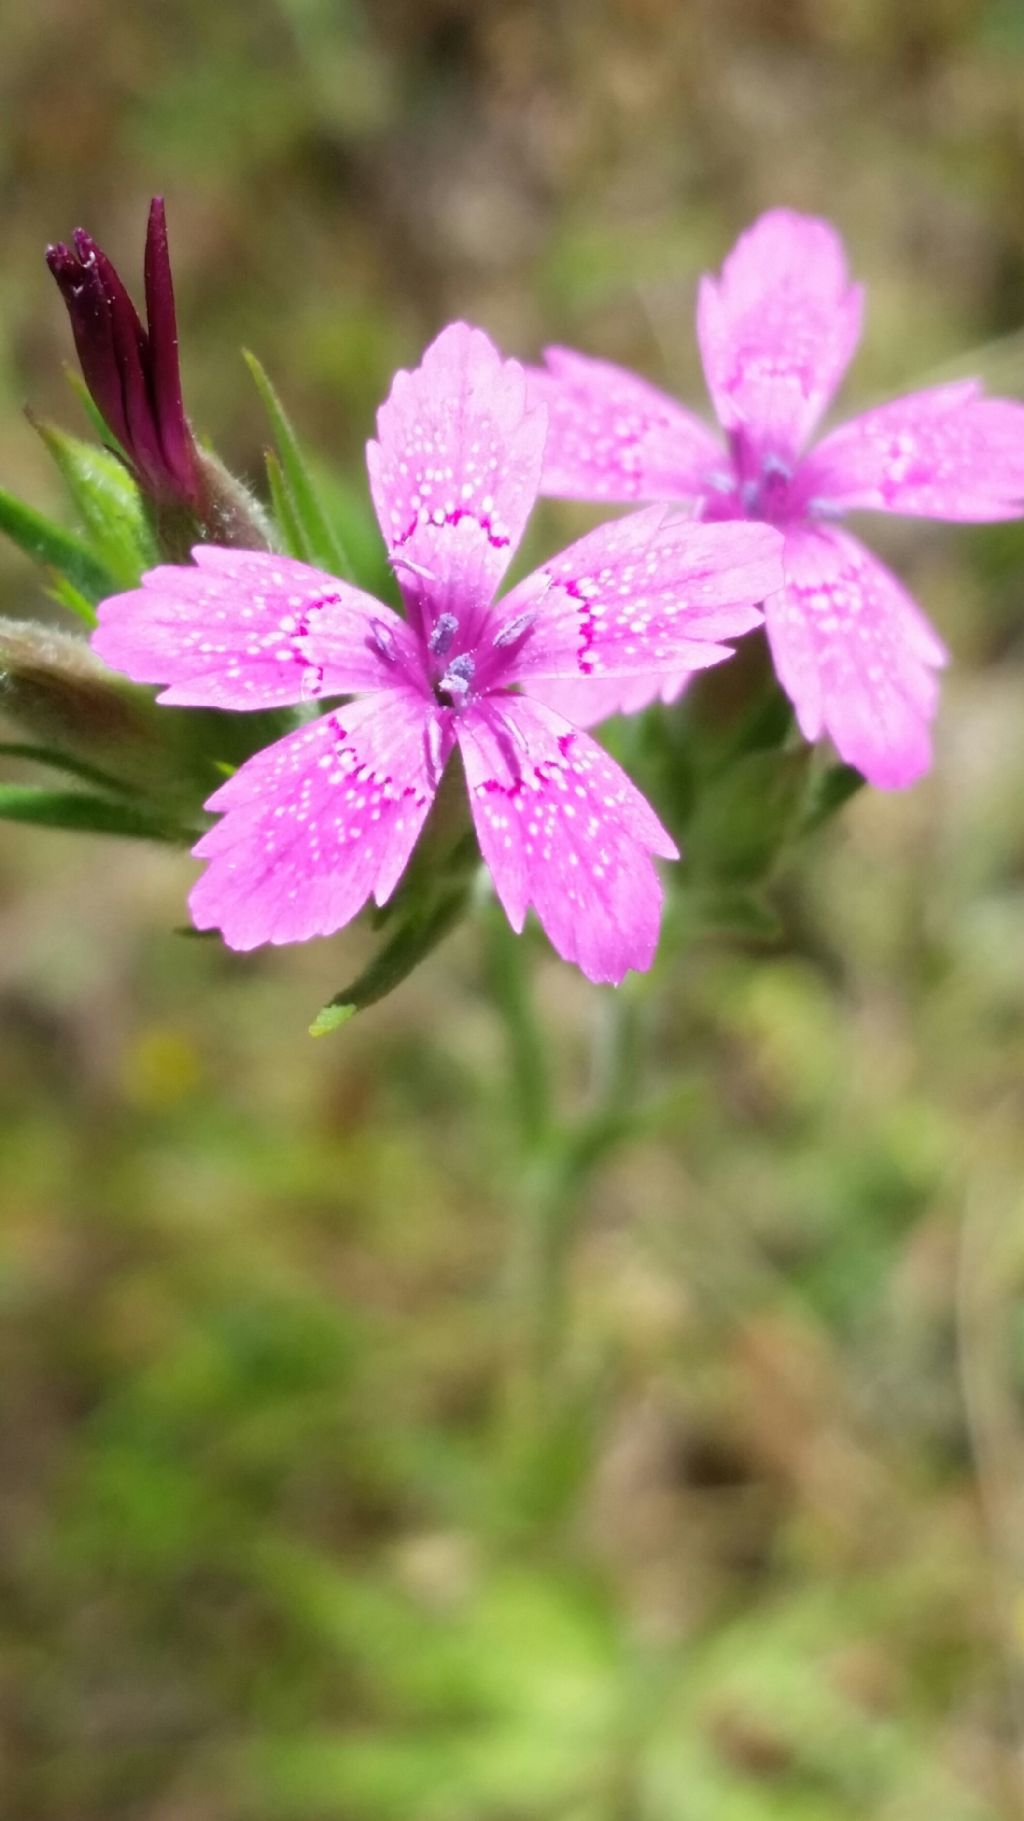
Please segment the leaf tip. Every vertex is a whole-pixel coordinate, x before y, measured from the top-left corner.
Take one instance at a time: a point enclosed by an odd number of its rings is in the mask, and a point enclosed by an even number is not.
[[[331,1002],[320,1011],[309,1028],[309,1035],[313,1037],[321,1037],[346,1024],[354,1015],[358,1008],[354,1002],[341,1003]]]

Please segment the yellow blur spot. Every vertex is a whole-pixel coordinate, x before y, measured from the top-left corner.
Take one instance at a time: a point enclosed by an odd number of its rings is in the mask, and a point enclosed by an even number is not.
[[[153,1026],[142,1032],[126,1052],[123,1087],[125,1098],[132,1104],[144,1110],[159,1111],[179,1103],[194,1093],[201,1085],[203,1073],[200,1055],[195,1045],[187,1035],[171,1026]]]

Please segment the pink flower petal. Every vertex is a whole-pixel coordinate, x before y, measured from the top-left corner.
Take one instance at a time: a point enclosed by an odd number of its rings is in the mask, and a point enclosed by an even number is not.
[[[367,457],[373,498],[381,528],[397,570],[413,625],[424,630],[444,611],[464,620],[468,610],[488,605],[518,543],[538,493],[546,428],[546,412],[527,406],[525,377],[518,363],[504,360],[483,331],[456,322],[436,337],[415,372],[397,372],[389,397],[378,414],[378,441],[368,444]]]
[[[767,632],[779,678],[794,703],[803,734],[812,741],[827,731],[842,757],[880,788],[899,788],[913,783],[931,764],[930,722],[937,706],[938,681],[934,673],[946,660],[946,651],[918,608],[885,566],[849,534],[834,528],[799,527],[787,535],[785,553],[786,587],[765,603]]]
[[[396,886],[430,807],[451,742],[447,716],[438,719],[428,699],[410,693],[366,698],[299,729],[253,757],[212,796],[206,808],[226,813],[193,850],[210,863],[191,893],[190,908],[198,929],[219,928],[230,947],[244,951],[265,943],[284,943],[332,933],[350,921],[371,895],[382,904]]]
[[[983,521],[1016,517],[1024,508],[1024,405],[982,396],[977,382],[966,381],[912,394],[857,417],[830,434],[801,464],[797,479],[802,498],[845,510],[866,508],[952,520]]]
[[[727,456],[707,427],[670,397],[618,366],[558,347],[545,349],[547,370],[527,369],[530,397],[548,407],[549,423],[542,481],[544,494],[571,498],[628,502],[684,499],[700,495],[709,471],[722,468]]]
[[[661,673],[624,678],[575,680],[552,680],[532,679],[529,686],[531,699],[541,701],[577,728],[591,728],[618,714],[629,715],[639,712],[658,701],[671,705],[683,693],[692,673],[685,672],[667,677]]]
[[[720,280],[704,278],[699,294],[697,327],[707,382],[720,422],[729,431],[744,431],[760,453],[791,461],[805,442],[840,383],[860,335],[863,291],[850,285],[842,243],[829,223],[781,209],[764,214],[743,234],[724,263]]]
[[[782,543],[778,533],[766,525],[739,521],[721,524],[696,523],[658,506],[601,526],[529,576],[504,598],[495,612],[496,636],[524,615],[533,619],[506,672],[509,680],[529,681],[535,678],[632,677],[660,672],[667,678],[716,663],[731,653],[723,643],[762,623],[757,603],[779,586]]]
[[[649,854],[677,857],[677,850],[647,802],[600,746],[537,702],[513,696],[490,699],[459,720],[458,733],[480,847],[512,926],[520,931],[531,902],[555,950],[596,982],[620,983],[628,969],[645,970],[654,958],[663,892]]]
[[[160,566],[144,575],[140,589],[109,598],[101,606],[92,646],[105,661],[137,682],[169,684],[159,699],[165,703],[262,710],[324,695],[396,686],[396,665],[385,657],[373,631],[374,622],[386,624],[395,648],[413,659],[414,647],[404,623],[387,607],[348,584],[284,556],[200,546],[194,551],[197,567]]]

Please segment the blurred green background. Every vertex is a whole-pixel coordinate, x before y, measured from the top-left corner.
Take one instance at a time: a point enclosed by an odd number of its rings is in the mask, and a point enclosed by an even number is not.
[[[931,779],[904,797],[863,793],[779,885],[785,937],[762,946],[701,942],[674,959],[653,995],[616,1000],[529,946],[560,1110],[580,1132],[558,1199],[565,1294],[537,1313],[538,1208],[552,1191],[489,987],[501,933],[485,919],[463,928],[393,1000],[317,1044],[307,1022],[368,952],[366,932],[245,960],[175,935],[193,863],[171,852],[7,828],[0,839],[0,1629],[1,1813],[15,1821],[963,1821],[1024,1815],[1024,1133],[1024,533],[872,525],[954,649]],[[21,404],[82,428],[61,371],[71,340],[42,246],[85,224],[137,285],[148,197],[167,195],[190,414],[239,471],[258,477],[264,425],[238,347],[263,357],[309,442],[361,486],[361,449],[392,370],[454,314],[482,322],[511,353],[559,338],[638,366],[696,403],[703,399],[692,328],[695,280],[760,208],[782,202],[833,216],[869,289],[868,333],[845,398],[861,404],[953,372],[1024,394],[1024,13],[1018,0],[493,0],[5,1],[0,76],[0,481],[50,507],[55,485]],[[0,610],[45,612],[37,575],[0,550]],[[642,1068],[615,1056],[624,1003],[648,1045]],[[615,1099],[627,1080],[644,1115],[628,1130]],[[543,520],[552,542],[583,522],[562,507]]]

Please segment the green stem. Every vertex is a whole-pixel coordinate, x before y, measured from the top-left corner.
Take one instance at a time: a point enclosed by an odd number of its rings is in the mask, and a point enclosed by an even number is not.
[[[529,970],[528,942],[512,930],[499,906],[488,907],[488,967],[492,990],[505,1027],[510,1100],[523,1162],[532,1163],[548,1141],[550,1122],[550,1081],[546,1046],[533,1003]]]
[[[630,1132],[639,1072],[639,1026],[637,1001],[628,987],[602,994],[597,1005],[597,1023],[593,1040],[590,1104],[579,1120],[559,1132],[539,1173],[533,1205],[528,1211],[535,1265],[532,1295],[532,1371],[538,1408],[542,1411],[558,1379],[564,1351],[569,1309],[569,1282],[573,1248],[586,1192],[601,1163]]]
[[[508,1292],[511,1320],[508,1418],[515,1453],[526,1443],[528,1454],[550,1435],[560,1407],[558,1394],[568,1321],[570,1267],[582,1196],[599,1163],[630,1130],[638,1075],[638,1004],[630,987],[601,995],[594,1043],[590,1105],[574,1124],[561,1127],[553,1116],[547,1044],[531,993],[529,945],[511,931],[498,907],[494,906],[488,923],[488,964],[493,993],[505,1026],[509,1103],[517,1147],[516,1219],[509,1257]]]

